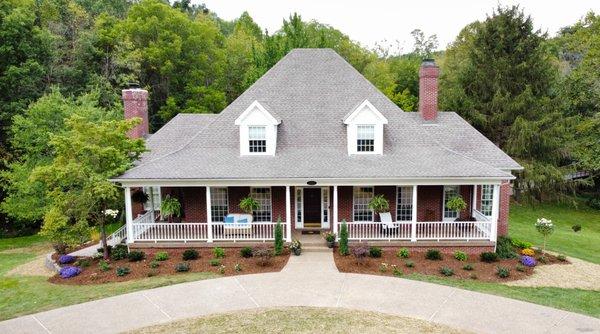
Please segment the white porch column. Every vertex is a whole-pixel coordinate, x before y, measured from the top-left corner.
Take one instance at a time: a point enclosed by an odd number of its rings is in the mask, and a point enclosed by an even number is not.
[[[291,235],[292,231],[291,224],[291,201],[290,186],[286,186],[285,193],[286,191],[286,240],[287,242],[291,242]]]
[[[333,189],[333,230],[332,228],[333,233],[337,236],[338,232],[338,186],[334,184]]]
[[[417,185],[413,185],[412,200],[412,214],[411,235],[411,242],[416,242],[417,240],[416,234],[417,214]]]
[[[134,242],[133,223],[132,209],[131,196],[131,191],[130,187],[125,187],[125,191],[124,195],[125,201],[125,213],[126,221],[127,239],[127,243],[129,244]]]
[[[155,220],[155,211],[154,194],[154,187],[151,186],[150,188],[149,186],[150,192],[151,211],[150,216],[151,214],[151,219],[154,224]]]
[[[209,186],[206,186],[206,207],[207,227],[207,235],[208,239],[207,242],[213,242],[212,218],[211,207],[212,206],[211,201],[211,190]]]
[[[471,215],[473,218],[477,205],[477,191],[478,187],[475,183],[473,186],[472,196],[471,207]]]
[[[493,185],[493,193],[492,216],[492,226],[490,236],[490,241],[494,241],[494,243],[497,239],[497,233],[499,213],[500,190],[500,185]]]

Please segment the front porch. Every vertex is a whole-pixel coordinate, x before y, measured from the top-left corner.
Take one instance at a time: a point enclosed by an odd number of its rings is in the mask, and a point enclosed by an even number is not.
[[[157,245],[163,243],[174,244],[233,244],[267,242],[274,240],[275,228],[278,220],[282,222],[284,240],[291,241],[293,233],[309,230],[330,230],[338,235],[343,221],[347,224],[350,242],[397,243],[411,245],[437,243],[441,246],[445,244],[494,244],[499,230],[505,223],[499,212],[502,200],[508,201],[508,196],[501,196],[501,188],[509,188],[509,183],[501,184],[484,184],[347,186],[343,185],[321,186],[268,186],[254,187],[234,186],[184,187],[151,186],[136,188],[126,187],[126,212],[127,222],[126,233],[128,243]],[[240,213],[239,201],[246,196],[253,196],[262,207],[253,213],[254,221],[244,226],[224,222],[224,217],[231,213]],[[168,194],[179,199],[182,206],[182,217],[173,223],[165,222],[160,213],[160,201]],[[380,222],[378,216],[368,209],[368,203],[373,196],[382,194],[390,203],[393,222]],[[446,199],[459,194],[467,203],[467,208],[459,212],[449,211],[445,206]],[[132,202],[132,190],[148,192],[149,199],[145,204]]]

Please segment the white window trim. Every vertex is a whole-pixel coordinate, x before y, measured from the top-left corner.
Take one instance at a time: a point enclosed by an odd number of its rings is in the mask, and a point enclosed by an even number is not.
[[[399,185],[401,186],[396,186],[396,205],[395,220],[397,221],[408,222],[412,221],[414,217],[412,217],[414,213],[413,204],[414,206],[414,200],[413,195],[414,197],[414,191],[413,186],[407,185]],[[398,218],[399,202],[399,192],[400,188],[408,188],[410,193],[411,216],[411,220],[399,220]]]
[[[211,202],[210,200],[211,208],[211,220],[214,222],[222,222],[218,220],[215,220],[215,213],[213,212],[213,208],[218,201],[217,200],[214,196],[216,196],[217,192],[217,191],[214,190],[220,189],[224,189],[225,191],[225,195],[227,211],[225,214],[225,217],[228,213],[229,215],[229,207],[230,209],[229,198],[228,187],[211,187]]]
[[[347,125],[347,147],[349,155],[363,155],[383,154],[383,132],[384,130],[383,125],[388,124],[388,120],[367,100],[366,100],[344,118],[343,122]],[[357,149],[358,125],[374,125],[374,151],[360,152]],[[371,112],[368,116],[360,115],[368,108]]]
[[[235,125],[239,126],[239,133],[240,137],[239,141],[240,149],[240,155],[259,156],[275,155],[277,139],[277,127],[281,122],[265,109],[258,101],[254,101],[234,122]],[[266,152],[250,152],[249,145],[249,127],[265,127],[266,147]]]
[[[482,185],[481,188],[480,201],[481,205],[480,208],[480,212],[485,216],[489,218],[493,216],[494,195],[494,185]],[[489,190],[491,197],[490,199],[484,199],[485,191],[485,187],[489,187]],[[489,201],[489,215],[485,213],[484,208],[484,201]]]
[[[446,217],[446,189],[448,188],[452,188],[456,189],[456,195],[460,195],[460,185],[444,185],[443,188],[442,209],[442,220],[445,221],[455,221],[460,215],[460,211],[456,211],[456,217]]]
[[[268,188],[269,190],[269,205],[270,219],[271,217],[270,222],[273,222],[277,220],[277,218],[274,219],[273,214],[273,198],[272,187],[251,187],[250,190],[250,196],[252,196],[253,190],[259,188]],[[257,222],[259,222],[260,221],[254,220],[252,221]]]
[[[371,211],[371,220],[354,220],[355,216],[355,208],[356,204],[355,191],[356,188],[372,188],[372,193],[371,200],[375,195],[375,187],[373,186],[354,186],[352,190],[352,220],[355,222],[373,222],[374,220],[374,215],[372,211],[373,210],[368,210]]]
[[[157,186],[145,186],[142,190],[147,196],[148,194],[148,201],[145,203],[143,203],[143,209],[147,211],[148,210],[150,210],[152,205],[154,205],[154,211],[158,211],[160,212],[161,203],[162,203],[161,191],[161,187]],[[155,200],[153,204],[152,202],[153,200],[152,195],[153,195],[158,198],[158,204]],[[150,192],[150,188],[152,188],[152,193]]]

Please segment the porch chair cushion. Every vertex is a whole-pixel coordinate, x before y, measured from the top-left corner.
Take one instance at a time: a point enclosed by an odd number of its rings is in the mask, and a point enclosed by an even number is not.
[[[232,215],[227,215],[224,220],[224,223],[227,224],[233,224],[235,221],[235,217]]]
[[[384,228],[395,228],[394,224],[393,226],[393,221],[390,212],[386,212],[384,213],[379,213],[380,219]]]

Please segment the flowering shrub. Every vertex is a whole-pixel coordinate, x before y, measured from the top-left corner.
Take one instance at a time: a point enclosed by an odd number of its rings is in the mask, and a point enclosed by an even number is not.
[[[530,256],[534,256],[535,255],[535,251],[534,250],[530,248],[526,248],[521,251],[522,255]]]
[[[61,268],[59,272],[61,278],[69,278],[74,277],[80,274],[81,273],[81,269],[79,267],[71,266],[67,266],[62,268]]]
[[[553,233],[554,231],[554,226],[551,220],[550,220],[543,218],[539,218],[536,223],[535,226],[538,232],[543,235],[544,239],[543,250],[545,250],[547,237]]]
[[[356,262],[362,263],[367,255],[369,254],[369,248],[365,246],[361,245],[359,245],[352,248],[352,253],[356,259],[358,261]]]
[[[533,267],[537,264],[535,259],[533,257],[529,256],[522,256],[520,262],[524,265],[528,267]]]
[[[61,257],[60,255],[58,262],[61,264],[67,264],[72,263],[77,259],[73,256],[69,255],[62,255]]]
[[[113,219],[116,218],[119,212],[118,210],[107,209],[103,211],[103,213],[105,216],[109,216],[113,218]]]
[[[383,273],[387,272],[388,268],[388,264],[386,263],[381,263],[379,267],[379,271]]]

